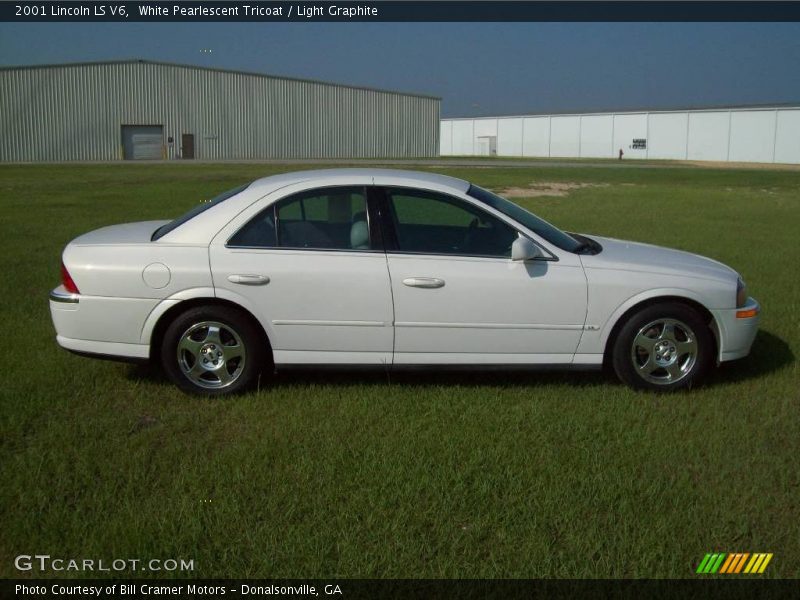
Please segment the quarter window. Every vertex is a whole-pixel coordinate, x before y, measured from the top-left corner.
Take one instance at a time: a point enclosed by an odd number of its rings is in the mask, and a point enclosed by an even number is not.
[[[399,251],[432,254],[446,254],[495,257],[511,257],[511,244],[519,236],[515,229],[493,216],[465,202],[445,195],[426,191],[397,188],[386,190],[393,218]]]
[[[263,211],[246,224],[229,240],[228,245],[236,247],[295,248],[353,250],[368,250],[372,248],[368,223],[365,189],[359,188],[328,188],[301,193],[276,203]]]

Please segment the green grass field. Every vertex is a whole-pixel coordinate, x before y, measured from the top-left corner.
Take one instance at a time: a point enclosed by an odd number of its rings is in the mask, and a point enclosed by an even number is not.
[[[0,577],[15,577],[14,556],[39,553],[64,558],[193,558],[193,573],[120,573],[124,576],[498,578],[557,577],[691,577],[706,551],[775,553],[764,577],[800,577],[800,379],[795,358],[800,350],[797,238],[800,221],[800,171],[572,167],[434,168],[497,190],[546,182],[593,183],[562,197],[519,198],[520,203],[565,229],[661,244],[704,254],[739,269],[763,307],[762,328],[749,359],[719,369],[704,388],[669,396],[634,393],[604,374],[297,374],[280,376],[271,388],[237,398],[206,400],[185,396],[149,369],[76,357],[56,347],[46,295],[59,281],[60,250],[74,236],[106,224],[176,216],[202,199],[256,177],[301,166],[211,164],[0,166],[3,327],[0,427]]]

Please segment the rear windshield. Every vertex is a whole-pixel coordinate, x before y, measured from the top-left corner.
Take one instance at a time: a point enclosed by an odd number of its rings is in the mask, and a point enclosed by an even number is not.
[[[155,241],[187,222],[199,214],[231,197],[236,195],[246,189],[251,184],[248,183],[233,189],[229,190],[222,193],[210,200],[201,202],[200,204],[181,216],[155,230],[151,237],[151,241]]]
[[[475,198],[508,216],[564,251],[575,252],[581,247],[582,243],[571,236],[512,202],[472,184],[467,194]]]

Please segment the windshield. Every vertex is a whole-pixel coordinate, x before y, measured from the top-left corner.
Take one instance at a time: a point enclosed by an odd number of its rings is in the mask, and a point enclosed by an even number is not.
[[[512,202],[472,184],[467,194],[508,216],[559,248],[571,252],[577,252],[582,247],[583,243]]]
[[[222,193],[210,200],[201,202],[200,204],[181,216],[170,222],[158,228],[151,236],[151,241],[156,241],[168,233],[215,205],[220,203],[225,200],[236,195],[248,187],[251,183],[248,183],[233,189],[229,190]]]

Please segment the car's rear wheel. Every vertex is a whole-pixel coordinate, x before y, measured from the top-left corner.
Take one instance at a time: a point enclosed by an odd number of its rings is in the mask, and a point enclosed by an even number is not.
[[[636,313],[623,325],[616,339],[613,349],[613,366],[619,378],[633,388],[660,391],[673,391],[690,387],[699,383],[713,362],[715,348],[713,335],[703,317],[690,306],[678,303],[665,303],[647,307]]]
[[[189,393],[204,395],[232,394],[253,387],[265,365],[266,346],[257,327],[248,316],[237,310],[229,307],[209,306],[190,309],[173,321],[166,330],[161,347],[161,362],[166,373],[181,389]]]

